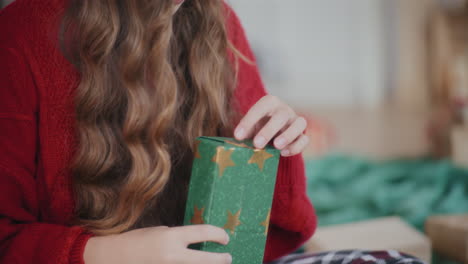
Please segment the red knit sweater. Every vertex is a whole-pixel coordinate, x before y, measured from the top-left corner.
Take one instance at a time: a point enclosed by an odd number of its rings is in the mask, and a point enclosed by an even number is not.
[[[83,253],[85,245],[91,235],[81,228],[70,224],[73,218],[74,206],[68,166],[76,143],[72,93],[79,81],[77,73],[61,54],[57,46],[57,25],[66,0],[17,0],[0,12],[0,263],[39,264],[83,264]],[[290,157],[281,157],[277,179],[265,256],[266,261],[275,259],[296,249],[313,234],[316,226],[316,217],[312,206],[305,194],[305,175],[303,159],[301,155]],[[241,62],[239,66],[238,83],[235,94],[240,104],[240,112],[245,113],[260,98],[266,94],[256,66]],[[228,29],[230,41],[245,55],[254,59],[243,29],[236,15],[228,8]]]

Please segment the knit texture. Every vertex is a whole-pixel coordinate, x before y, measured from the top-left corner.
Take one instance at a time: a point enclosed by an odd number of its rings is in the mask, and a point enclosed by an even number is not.
[[[72,226],[74,207],[69,166],[77,145],[73,98],[74,92],[79,82],[79,75],[70,63],[61,54],[58,47],[58,26],[67,0],[17,0],[0,12],[0,263],[39,264],[84,264],[83,253],[87,241],[92,236],[80,227]],[[304,162],[301,154],[290,157],[281,157],[278,172],[270,225],[265,255],[265,260],[270,261],[295,250],[313,234],[316,226],[316,215],[306,195]],[[244,114],[263,96],[267,94],[256,66],[240,60],[237,84],[235,94],[240,112]],[[226,12],[229,38],[236,48],[253,61],[255,60],[237,15],[228,7]]]

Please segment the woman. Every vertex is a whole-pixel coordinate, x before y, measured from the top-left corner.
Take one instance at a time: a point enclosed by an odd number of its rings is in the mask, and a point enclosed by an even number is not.
[[[239,140],[253,138],[256,148],[262,148],[269,142],[282,151],[280,162],[264,261],[274,260],[296,249],[313,234],[317,220],[305,193],[304,163],[301,154],[309,140],[303,133],[306,127],[306,121],[277,98],[266,94],[243,30],[238,19],[231,9],[219,0],[189,0],[185,2],[172,0],[18,0],[0,12],[0,216],[0,263],[49,263],[53,264],[136,263],[231,263],[231,255],[197,251],[186,248],[189,244],[206,241],[228,244],[228,236],[223,229],[208,225],[181,227],[195,138],[201,135],[235,137]]]
[[[229,255],[188,250],[186,244],[203,241],[227,242],[227,234],[223,229],[211,226],[175,227],[181,224],[185,205],[185,197],[195,138],[204,135],[233,137],[235,128],[237,139],[254,138],[257,147],[262,148],[274,138],[275,145],[283,151],[279,171],[265,260],[271,260],[294,250],[312,235],[317,221],[305,193],[304,166],[300,153],[308,142],[303,134],[306,124],[291,108],[265,92],[243,31],[235,14],[219,0],[189,0],[184,3],[171,0],[117,0],[83,1],[55,0],[44,1],[18,0],[4,9],[0,15],[0,60],[2,65],[0,80],[0,189],[0,255],[1,263],[229,263]]]

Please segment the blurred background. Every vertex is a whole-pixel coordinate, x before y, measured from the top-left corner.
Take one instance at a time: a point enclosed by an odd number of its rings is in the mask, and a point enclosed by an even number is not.
[[[468,1],[456,0],[229,0],[231,4],[241,17],[269,92],[284,99],[309,120],[308,136],[313,140],[304,155],[308,179],[308,193],[318,214],[320,228],[312,240],[307,243],[306,250],[313,252],[348,248],[396,249],[435,263],[468,263],[468,136]]]
[[[435,263],[468,263],[468,145],[468,0],[228,0],[241,18],[257,59],[263,79],[270,93],[279,96],[309,120],[308,136],[313,140],[304,155],[308,180],[308,193],[318,214],[320,228],[312,240],[305,245],[305,250],[313,252],[343,248],[396,249]],[[3,5],[12,2],[3,0]]]
[[[450,154],[447,131],[442,128],[430,126],[449,120],[437,120],[456,117],[444,112],[453,107],[462,107],[468,92],[466,58],[465,1],[457,0],[296,0],[292,3],[279,0],[230,0],[231,5],[237,10],[243,22],[261,68],[264,80],[270,92],[286,100],[292,105],[320,121],[324,121],[325,135],[318,139],[325,141],[312,144],[309,154],[322,154],[327,151],[339,151],[371,158],[417,157],[432,154],[443,156]],[[447,130],[450,124],[441,123]],[[450,115],[443,118],[436,115]]]

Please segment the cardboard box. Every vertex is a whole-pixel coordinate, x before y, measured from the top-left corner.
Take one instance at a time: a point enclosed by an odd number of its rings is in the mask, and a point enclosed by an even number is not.
[[[432,242],[435,251],[443,255],[458,261],[468,264],[468,214],[463,215],[456,215],[434,216],[430,217],[426,222],[425,227],[426,231]]]
[[[387,217],[374,220],[353,223],[319,228],[313,237],[305,246],[307,252],[317,253],[327,251],[356,249],[365,250],[394,250],[414,256],[428,263],[431,261],[431,242],[425,235],[412,227],[398,217]]]
[[[468,168],[468,127],[464,126],[457,126],[452,129],[451,141],[452,147],[452,152],[453,162],[457,165],[466,168]]]

